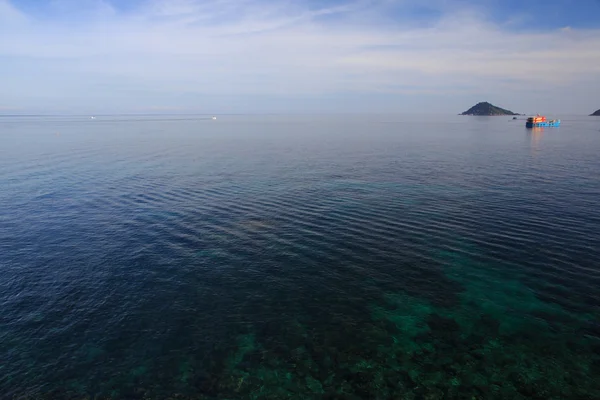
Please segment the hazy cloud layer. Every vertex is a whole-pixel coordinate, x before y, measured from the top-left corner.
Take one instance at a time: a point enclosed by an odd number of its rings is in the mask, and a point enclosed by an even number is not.
[[[410,5],[415,3],[389,0],[338,2],[328,7],[294,1],[270,2],[250,0],[202,0],[141,1],[128,9],[117,8],[109,2],[97,0],[57,0],[45,9],[25,8],[15,1],[0,0],[0,75],[3,80],[0,101],[5,109],[79,111],[133,112],[158,110],[222,112],[349,111],[412,111],[429,104],[435,111],[458,112],[479,100],[487,100],[521,111],[536,111],[544,107],[553,111],[586,113],[600,104],[600,30],[557,27],[540,31],[514,28],[515,21],[494,22],[484,9],[432,2],[435,14],[423,19]]]

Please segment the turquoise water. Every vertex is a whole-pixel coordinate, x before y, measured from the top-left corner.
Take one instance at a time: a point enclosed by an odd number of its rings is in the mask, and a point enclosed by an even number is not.
[[[524,120],[505,118],[368,115],[362,116],[219,116],[217,120],[187,116],[0,117],[0,399],[589,399],[600,398],[600,179],[600,121],[594,118],[562,117],[562,127],[527,131]]]

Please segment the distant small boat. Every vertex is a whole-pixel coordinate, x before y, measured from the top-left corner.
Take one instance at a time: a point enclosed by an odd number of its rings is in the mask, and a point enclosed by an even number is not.
[[[217,119],[215,115],[214,117],[213,115],[212,120],[216,120]]]
[[[545,116],[542,116],[538,115],[535,117],[529,117],[526,122],[526,128],[547,127],[556,127],[560,126],[561,121],[559,119],[551,120],[547,120]]]
[[[90,119],[96,119],[96,117],[95,116],[91,116]]]

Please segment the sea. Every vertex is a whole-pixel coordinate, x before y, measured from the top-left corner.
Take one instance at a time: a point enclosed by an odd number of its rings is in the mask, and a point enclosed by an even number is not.
[[[600,399],[600,118],[563,115],[561,128],[526,129],[524,117],[472,117],[444,115],[220,115],[216,117],[192,115],[0,116],[0,399],[22,400],[311,399]]]

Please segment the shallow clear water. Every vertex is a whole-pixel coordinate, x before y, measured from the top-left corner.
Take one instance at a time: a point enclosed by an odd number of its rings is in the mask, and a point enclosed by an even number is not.
[[[600,118],[564,117],[562,127],[526,131],[524,121],[496,118],[368,115],[360,116],[220,116],[217,121],[193,116],[127,117],[0,117],[0,398],[99,399],[307,399],[386,399],[499,398],[580,399],[600,398],[600,197]]]

